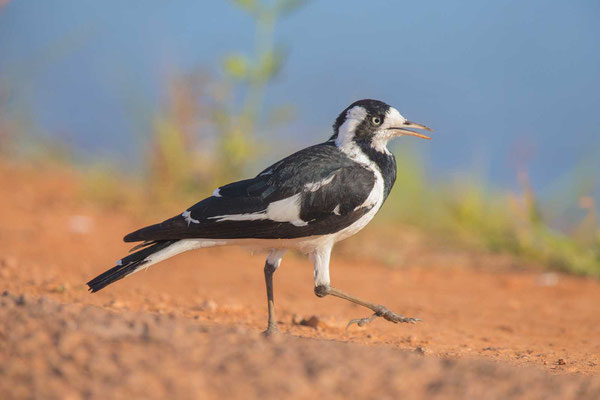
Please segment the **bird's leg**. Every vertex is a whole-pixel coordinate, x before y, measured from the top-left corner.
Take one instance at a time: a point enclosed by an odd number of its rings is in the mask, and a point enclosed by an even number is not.
[[[273,276],[275,269],[267,260],[265,263],[264,271],[267,294],[268,306],[268,323],[267,330],[263,333],[266,335],[270,335],[278,332],[277,324],[275,314],[274,300],[273,293]]]
[[[366,318],[350,320],[348,326],[356,322],[359,326],[363,326],[377,317],[382,317],[387,320],[396,323],[402,322],[409,323],[414,323],[421,320],[414,318],[408,318],[398,314],[394,313],[383,306],[371,303],[358,298],[333,287],[330,285],[329,266],[330,255],[333,244],[329,244],[317,249],[311,254],[314,264],[314,275],[315,285],[314,292],[319,297],[323,297],[327,295],[332,295],[352,302],[372,310],[374,314]]]
[[[267,330],[263,332],[267,336],[278,333],[277,323],[275,313],[273,290],[273,275],[276,269],[279,267],[284,251],[274,250],[269,255],[265,263],[264,272],[266,286],[268,305],[268,323]]]
[[[344,292],[329,285],[320,285],[315,287],[315,294],[319,297],[323,297],[327,295],[330,295],[344,299],[372,310],[375,313],[369,317],[351,320],[348,324],[347,327],[355,323],[359,326],[363,326],[367,324],[377,317],[382,317],[385,319],[394,323],[416,323],[421,319],[405,317],[389,310],[384,306],[372,303],[366,301]]]

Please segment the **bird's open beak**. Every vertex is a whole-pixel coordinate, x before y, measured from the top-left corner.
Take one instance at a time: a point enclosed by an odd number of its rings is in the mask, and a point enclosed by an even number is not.
[[[429,140],[431,140],[430,137],[408,129],[407,128],[419,129],[433,132],[432,129],[424,125],[408,121],[405,121],[401,127],[395,127],[389,128],[398,132],[398,135],[409,135]]]

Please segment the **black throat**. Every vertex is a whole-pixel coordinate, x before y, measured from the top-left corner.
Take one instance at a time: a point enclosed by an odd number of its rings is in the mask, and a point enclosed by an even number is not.
[[[378,151],[371,146],[370,142],[360,140],[355,142],[366,156],[378,166],[384,180],[384,200],[387,198],[395,182],[397,173],[396,168],[396,161],[394,155],[390,153],[385,153]]]

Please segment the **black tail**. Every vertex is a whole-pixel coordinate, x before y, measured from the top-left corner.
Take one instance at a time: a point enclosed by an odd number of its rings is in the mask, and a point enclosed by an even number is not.
[[[129,275],[134,272],[145,264],[149,262],[148,257],[153,254],[175,243],[178,240],[166,240],[164,241],[157,241],[150,243],[144,244],[146,247],[119,260],[116,266],[104,272],[87,283],[89,290],[93,293],[98,291],[108,285]]]

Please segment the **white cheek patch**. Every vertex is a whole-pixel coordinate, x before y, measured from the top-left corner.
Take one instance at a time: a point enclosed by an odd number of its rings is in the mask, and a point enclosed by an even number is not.
[[[407,120],[394,108],[390,107],[386,113],[384,121],[376,135],[371,142],[371,147],[375,149],[376,151],[387,154],[391,154],[387,148],[387,144],[395,135],[393,131],[388,128],[398,127],[402,126]]]
[[[390,107],[386,114],[386,116],[382,128],[387,129],[391,127],[398,127],[403,125],[407,120],[400,114],[398,110],[392,107]]]
[[[387,147],[387,145],[389,141],[392,137],[391,135],[387,134],[387,131],[385,131],[373,138],[371,142],[371,147],[380,153],[391,154]]]

